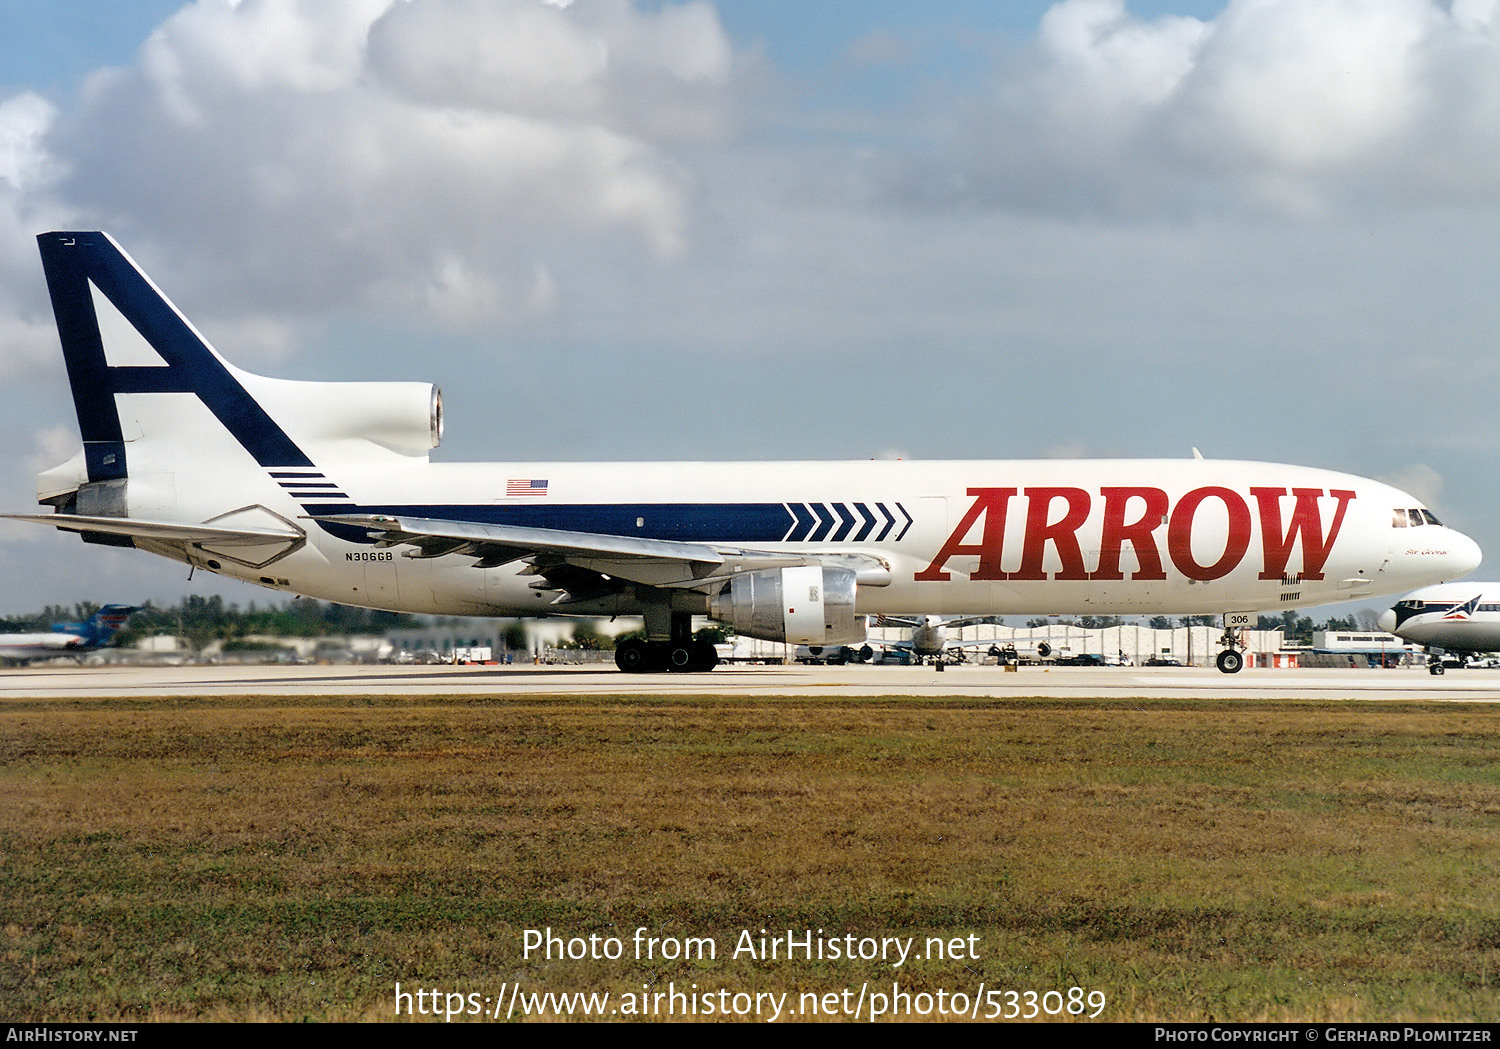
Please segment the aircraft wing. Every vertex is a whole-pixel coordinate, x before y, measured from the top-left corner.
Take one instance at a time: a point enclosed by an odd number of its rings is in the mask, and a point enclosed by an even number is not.
[[[1003,625],[1003,616],[993,615],[976,615],[978,616],[954,617],[946,619],[942,625],[946,628],[960,628],[975,625],[992,624]]]
[[[945,647],[947,649],[987,649],[994,646],[1001,645],[1001,642],[995,639],[989,639],[980,641],[948,641]]]
[[[412,546],[407,557],[428,558],[454,554],[477,557],[475,567],[492,568],[519,560],[529,561],[531,574],[567,580],[567,568],[654,587],[710,591],[734,575],[749,571],[815,564],[852,568],[861,585],[884,586],[890,582],[889,566],[876,556],[860,553],[836,553],[807,556],[709,544],[486,523],[376,515],[313,515],[313,521],[357,528],[377,537],[377,547]]]
[[[1003,624],[1003,616],[995,615],[980,615],[976,616],[954,617],[943,618],[940,623],[930,624],[946,628],[959,628],[973,625],[988,624]],[[880,614],[871,624],[878,627],[899,627],[910,628],[928,625],[923,618],[888,614]]]

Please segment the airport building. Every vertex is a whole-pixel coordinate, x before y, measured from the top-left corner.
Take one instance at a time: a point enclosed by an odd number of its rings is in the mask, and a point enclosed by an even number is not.
[[[1018,652],[1033,652],[1043,643],[1055,658],[1086,655],[1098,656],[1110,664],[1125,660],[1139,666],[1151,660],[1175,661],[1184,665],[1213,666],[1220,649],[1218,642],[1223,628],[1203,626],[1156,629],[1140,623],[1101,628],[1089,628],[1061,622],[1035,627],[1012,627],[988,624],[949,629],[947,636],[949,646],[961,646],[972,655],[969,662],[983,661],[990,646],[1014,646]],[[1286,665],[1282,630],[1245,631],[1247,666]],[[893,644],[905,639],[909,631],[899,628],[872,628],[869,639]]]
[[[1158,629],[1142,624],[1128,624],[1099,629],[1061,622],[1035,627],[1011,627],[986,624],[949,629],[948,646],[963,646],[971,663],[985,660],[990,646],[1014,646],[1018,652],[1034,652],[1044,643],[1055,658],[1084,655],[1097,656],[1109,664],[1124,661],[1140,666],[1154,660],[1159,663],[1212,667],[1220,651],[1221,626],[1199,626]],[[1311,647],[1286,641],[1281,630],[1248,630],[1244,633],[1246,665],[1257,667],[1340,666],[1367,665],[1393,657],[1410,663],[1422,660],[1420,647],[1406,644],[1393,635],[1376,632],[1333,631],[1316,633]],[[910,636],[907,629],[875,627],[870,632],[870,641],[897,644]]]
[[[1397,636],[1381,631],[1343,631],[1314,631],[1311,649],[1299,662],[1302,667],[1344,667],[1377,664],[1407,665],[1425,662],[1426,658],[1421,645],[1407,642]]]
[[[386,638],[389,644],[389,660],[396,662],[450,662],[473,655],[482,657],[474,661],[506,661],[507,651],[505,637],[510,621],[467,619],[444,625],[392,631]],[[512,658],[531,658],[528,652],[510,653]]]
[[[1021,653],[1036,653],[1045,644],[1049,660],[1092,655],[1109,664],[1157,664],[1212,667],[1220,651],[1221,626],[1202,626],[1156,629],[1140,623],[1092,629],[1062,622],[1032,628],[986,624],[949,628],[947,646],[961,648],[968,663],[994,662],[990,649],[1011,646]],[[555,648],[557,642],[570,634],[571,620],[555,619],[528,622],[529,648],[509,652],[504,637],[508,622],[473,619],[419,629],[395,631],[388,636],[390,658],[402,661],[451,661],[467,652],[489,650],[494,661],[518,660],[611,661],[612,653],[589,653]],[[1421,649],[1383,632],[1328,631],[1315,633],[1312,646],[1287,642],[1281,630],[1249,630],[1244,633],[1246,666],[1275,668],[1378,665],[1382,661],[1421,662]],[[798,658],[798,646],[738,637],[720,648],[721,659],[749,662],[784,662]],[[871,626],[867,640],[878,657],[883,650],[893,654],[910,639],[910,628]],[[613,625],[618,629],[637,629],[639,622],[623,618]],[[824,657],[840,651],[830,647]],[[601,631],[611,625],[600,622]]]

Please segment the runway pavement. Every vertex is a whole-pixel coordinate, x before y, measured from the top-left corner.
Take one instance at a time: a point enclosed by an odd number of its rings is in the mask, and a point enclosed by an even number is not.
[[[48,666],[0,670],[0,699],[286,695],[460,695],[709,695],[935,696],[1089,698],[1211,698],[1494,702],[1500,699],[1500,670],[1462,670],[1434,678],[1421,667],[1385,670],[1249,669],[1233,676],[1201,668],[1021,668],[1012,673],[993,666],[947,668],[866,666],[724,666],[711,673],[626,675],[609,666],[130,666]]]

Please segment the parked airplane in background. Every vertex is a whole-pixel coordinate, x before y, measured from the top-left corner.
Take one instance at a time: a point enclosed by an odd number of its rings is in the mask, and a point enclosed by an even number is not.
[[[54,624],[50,631],[42,632],[0,634],[0,660],[28,661],[66,656],[78,656],[111,644],[116,633],[125,623],[138,606],[106,605],[84,622]]]
[[[867,613],[985,616],[1036,612],[1226,614],[1220,669],[1233,672],[1243,665],[1235,631],[1257,610],[1307,606],[1397,591],[1468,574],[1481,557],[1472,540],[1438,523],[1416,499],[1385,484],[1330,471],[1251,462],[1192,460],[726,463],[430,463],[443,427],[438,389],[421,383],[288,381],[250,375],[225,362],[107,234],[57,231],[38,238],[84,446],[72,460],[38,476],[38,499],[54,513],[12,516],[78,532],[88,542],[130,546],[275,589],[368,607],[449,615],[643,616],[648,638],[620,644],[616,663],[626,671],[710,669],[717,659],[712,645],[692,639],[692,617],[707,615],[750,637],[812,645],[861,644]]]
[[[907,640],[893,643],[883,642],[884,647],[904,652],[913,663],[955,664],[964,662],[973,654],[982,652],[1003,662],[1009,660],[1045,661],[1056,658],[1058,654],[1055,643],[1051,639],[1021,638],[1012,637],[1002,643],[992,640],[966,642],[949,638],[948,631],[976,625],[1001,622],[1001,617],[992,615],[959,617],[928,615],[919,617],[879,615],[872,626],[907,628],[912,632]]]
[[[887,647],[908,650],[912,663],[962,662],[964,648],[990,647],[991,642],[973,642],[966,646],[949,640],[948,631],[971,625],[998,622],[998,616],[945,617],[940,615],[910,616],[880,615],[875,622],[875,626],[906,628],[912,632],[907,640],[893,643],[886,643]]]
[[[918,664],[960,663],[964,660],[964,648],[988,647],[992,642],[949,643],[947,629],[1000,621],[998,616],[946,617],[940,615],[906,616],[883,614],[877,616],[869,625],[878,628],[906,629],[911,633],[902,641],[869,641],[859,646],[799,646],[796,652],[798,662],[879,663],[894,661]]]
[[[1441,584],[1420,589],[1407,595],[1379,616],[1378,625],[1381,629],[1414,643],[1455,652],[1500,652],[1500,583],[1465,582]],[[1434,656],[1429,659],[1429,670],[1434,674],[1443,674],[1443,662]]]

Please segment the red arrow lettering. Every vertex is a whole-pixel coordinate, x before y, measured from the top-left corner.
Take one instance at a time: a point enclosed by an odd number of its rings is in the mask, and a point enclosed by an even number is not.
[[[1167,579],[1157,533],[1165,525],[1167,554],[1176,570],[1191,580],[1206,581],[1225,577],[1241,564],[1250,546],[1254,522],[1249,504],[1239,492],[1215,485],[1187,491],[1173,506],[1164,490],[1152,487],[1103,487],[1098,564],[1087,572],[1078,532],[1091,516],[1095,501],[1087,490],[1069,487],[1026,488],[1027,508],[1019,568],[1011,574],[1001,568],[1008,510],[1017,488],[969,488],[973,502],[928,566],[913,577],[919,581],[946,581],[952,577],[945,567],[954,556],[969,555],[979,559],[971,580],[1044,580],[1049,576],[1043,567],[1048,544],[1054,549],[1061,568],[1049,577],[1057,580],[1123,580],[1123,550],[1128,542],[1138,565],[1132,580]],[[1293,546],[1301,540],[1304,579],[1319,580],[1355,494],[1350,490],[1291,489],[1294,502],[1289,521],[1283,522],[1281,500],[1289,493],[1284,488],[1250,488],[1256,504],[1263,546],[1262,581],[1285,577]],[[1199,563],[1193,547],[1195,521],[1207,502],[1221,503],[1227,522],[1223,548],[1210,563]],[[1325,533],[1319,502],[1326,495],[1338,501]],[[970,532],[979,527],[979,541],[970,541]],[[1054,505],[1064,504],[1054,519]]]

